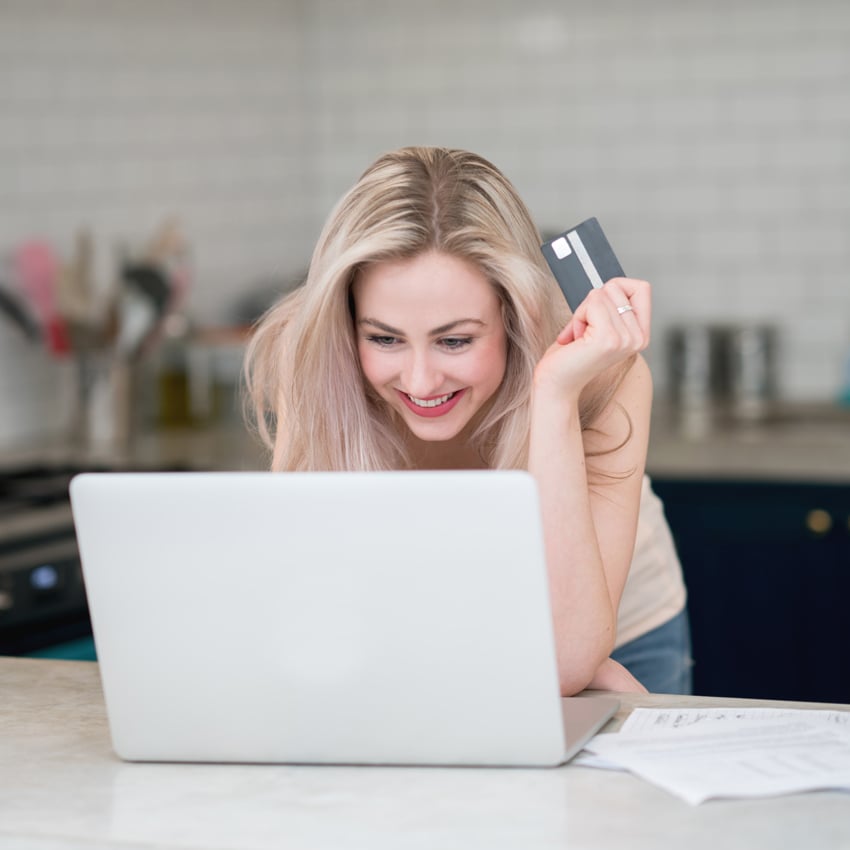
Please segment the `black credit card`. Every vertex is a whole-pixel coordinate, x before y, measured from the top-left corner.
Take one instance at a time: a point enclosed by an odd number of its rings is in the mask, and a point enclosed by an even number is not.
[[[573,313],[591,289],[599,287],[612,278],[626,276],[596,218],[592,217],[541,245],[541,250],[551,269]]]

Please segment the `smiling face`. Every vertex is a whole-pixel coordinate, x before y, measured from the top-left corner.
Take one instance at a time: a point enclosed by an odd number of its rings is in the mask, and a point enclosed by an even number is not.
[[[358,351],[364,375],[379,396],[399,414],[415,437],[425,441],[449,441],[457,437],[494,394],[504,378],[507,354],[507,336],[501,316],[500,301],[493,287],[480,270],[467,261],[438,252],[428,252],[409,259],[381,262],[368,267],[358,276],[352,288]]]

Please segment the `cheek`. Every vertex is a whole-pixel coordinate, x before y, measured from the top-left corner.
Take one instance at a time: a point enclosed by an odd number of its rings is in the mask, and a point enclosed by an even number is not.
[[[470,382],[485,386],[492,392],[501,384],[506,368],[506,345],[496,343],[481,351],[474,364],[470,364],[471,368],[469,374]]]
[[[492,371],[498,376],[498,382],[500,383],[505,374],[507,367],[508,345],[507,336],[503,333],[493,340],[493,347],[490,356],[490,362]]]
[[[361,367],[366,381],[376,389],[383,383],[386,376],[386,365],[381,357],[379,352],[376,352],[369,344],[358,343],[358,354]]]

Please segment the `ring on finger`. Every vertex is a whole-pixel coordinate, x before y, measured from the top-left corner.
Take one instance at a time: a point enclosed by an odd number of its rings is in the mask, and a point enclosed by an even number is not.
[[[618,314],[621,315],[633,311],[633,307],[629,304],[624,305],[616,307]]]

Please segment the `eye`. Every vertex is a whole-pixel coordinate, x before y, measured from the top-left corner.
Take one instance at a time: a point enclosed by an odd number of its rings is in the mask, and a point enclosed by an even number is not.
[[[440,344],[447,349],[453,351],[457,351],[462,349],[472,343],[472,337],[447,337],[440,340]]]
[[[383,348],[389,348],[399,342],[398,338],[390,335],[371,335],[367,337],[367,341]]]

